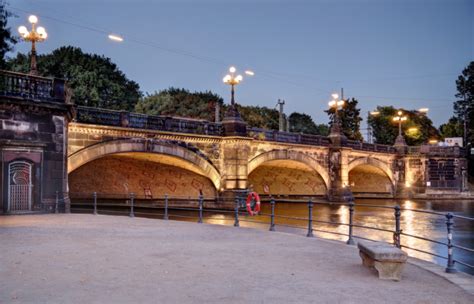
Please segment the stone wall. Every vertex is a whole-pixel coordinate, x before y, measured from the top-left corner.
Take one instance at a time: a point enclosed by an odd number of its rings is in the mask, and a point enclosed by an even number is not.
[[[96,192],[105,194],[126,195],[133,192],[138,198],[142,197],[153,198],[161,198],[166,194],[175,197],[197,197],[201,188],[205,198],[214,198],[216,195],[216,191],[211,181],[207,178],[189,170],[170,165],[127,157],[121,156],[108,156],[92,161],[69,174],[69,185],[71,196],[86,195],[92,196],[92,192]]]
[[[392,193],[392,186],[390,180],[383,171],[375,167],[368,165],[360,165],[355,168],[349,172],[349,183],[351,190],[355,193]]]

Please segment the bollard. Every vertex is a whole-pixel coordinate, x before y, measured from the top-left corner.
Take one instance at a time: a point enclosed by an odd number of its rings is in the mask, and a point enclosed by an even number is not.
[[[97,205],[97,192],[94,192],[93,195],[93,204],[94,210],[93,214],[96,215],[98,214]]]
[[[448,255],[447,266],[445,270],[448,273],[456,273],[457,271],[455,267],[454,266],[455,263],[453,257],[453,248],[452,239],[453,231],[452,227],[454,223],[453,218],[453,214],[451,213],[447,213],[446,216],[447,233],[448,245],[447,243],[448,251]]]
[[[270,225],[270,229],[268,230],[272,231],[275,231],[275,225],[274,221],[275,213],[275,201],[272,197],[271,199],[271,214],[270,221],[271,219]]]
[[[131,202],[130,215],[129,215],[132,219],[134,216],[134,193],[130,193],[130,204]]]
[[[203,199],[202,195],[199,195],[199,216],[198,223],[203,223]]]
[[[394,245],[399,248],[401,248],[401,242],[400,237],[401,237],[400,218],[401,213],[400,210],[400,205],[399,207],[398,205],[394,207],[395,213],[394,211],[395,219],[395,230],[393,238],[394,240]]]
[[[308,205],[308,231],[306,236],[309,237],[313,237],[313,231],[312,224],[313,220],[312,216],[313,210],[313,204],[312,200],[309,200]]]
[[[60,192],[56,191],[55,198],[55,213],[58,214],[59,212],[59,193]]]
[[[238,227],[240,226],[239,221],[239,213],[238,215],[239,209],[239,199],[237,196],[235,199],[234,217],[234,227]]]
[[[168,196],[169,195],[165,194],[165,203],[164,216],[164,220],[168,220],[169,219],[168,212]]]
[[[351,245],[355,245],[355,242],[353,238],[353,223],[354,207],[354,203],[353,199],[350,199],[349,202],[349,228],[348,239],[346,243],[346,244]]]

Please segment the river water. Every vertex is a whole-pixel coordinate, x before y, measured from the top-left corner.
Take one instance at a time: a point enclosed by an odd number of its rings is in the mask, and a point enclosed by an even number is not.
[[[454,214],[474,218],[474,201],[442,201],[438,200],[430,201],[378,199],[355,199],[354,224],[390,230],[395,230],[395,217],[393,208],[379,208],[375,206],[393,206],[397,204],[402,207],[401,218],[401,228],[403,233],[434,240],[443,243],[447,242],[446,216],[418,212],[402,209],[419,209],[444,213],[450,212]],[[313,227],[315,236],[343,241],[347,241],[347,236],[333,233],[348,234],[348,226],[331,224],[322,222],[336,222],[348,224],[349,220],[349,207],[336,204],[315,204],[313,210]],[[281,203],[277,201],[275,208],[275,222],[277,231],[287,232],[306,235],[308,221],[288,218],[289,217],[308,218],[308,207],[306,203]],[[454,223],[453,242],[457,245],[469,248],[474,248],[474,221],[455,218]],[[447,248],[444,244],[435,243],[412,237],[401,235],[401,245],[447,257]],[[262,215],[256,216],[240,216],[240,226],[262,229],[269,229],[271,208],[269,203],[262,203]],[[393,242],[393,233],[368,229],[360,227],[354,227],[353,235],[380,241]],[[204,215],[204,222],[213,224],[234,225],[234,216],[233,212],[206,211]],[[417,251],[404,248],[410,256],[434,262],[440,265],[446,266],[446,259]],[[197,211],[169,210],[170,219],[177,220],[196,221]],[[474,266],[474,254],[454,248],[454,259]],[[140,208],[136,209],[137,216],[160,218],[163,213],[163,209]],[[474,270],[457,263],[456,268],[474,275]],[[356,206],[359,204],[369,205],[371,206]],[[290,226],[297,226],[302,228],[295,228]],[[73,200],[73,212],[75,206]],[[123,210],[125,214],[129,211]],[[108,210],[112,211],[109,206]]]

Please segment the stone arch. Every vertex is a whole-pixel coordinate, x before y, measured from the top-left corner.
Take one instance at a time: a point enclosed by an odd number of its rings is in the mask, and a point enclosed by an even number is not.
[[[327,190],[329,187],[329,175],[327,169],[320,165],[317,160],[306,154],[298,151],[286,150],[274,150],[260,154],[249,161],[248,166],[248,176],[253,171],[259,166],[264,163],[274,160],[290,160],[302,163],[306,165],[311,168],[319,174],[323,180]]]
[[[393,172],[389,166],[389,165],[382,161],[378,159],[370,157],[362,157],[352,160],[348,165],[347,174],[356,167],[360,165],[370,165],[382,170],[389,179],[393,186],[395,183],[393,173]]]
[[[92,161],[105,156],[114,154],[135,152],[142,153],[153,153],[162,154],[178,158],[184,160],[197,168],[202,175],[210,179],[216,189],[220,189],[221,177],[217,169],[207,160],[202,156],[186,148],[176,144],[161,141],[141,139],[118,139],[104,142],[92,145],[82,149],[68,156],[68,174],[80,167]]]

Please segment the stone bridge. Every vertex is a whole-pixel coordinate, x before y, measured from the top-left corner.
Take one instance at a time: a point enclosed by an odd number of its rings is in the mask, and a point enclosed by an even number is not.
[[[127,195],[133,193],[142,198],[157,198],[165,195],[195,197],[201,192],[208,198],[231,197],[250,187],[260,193],[289,196],[319,196],[340,201],[349,187],[355,195],[370,197],[407,197],[428,195],[438,191],[461,192],[465,189],[466,163],[462,149],[458,147],[443,148],[426,146],[416,147],[396,147],[345,140],[338,134],[327,137],[250,128],[235,113],[220,123],[191,119],[163,116],[150,116],[141,114],[74,106],[69,102],[64,83],[60,80],[13,73],[4,71],[0,73],[4,85],[0,93],[1,117],[2,181],[3,212],[51,209],[56,202],[56,190],[68,209],[68,194],[91,197],[92,192]]]

